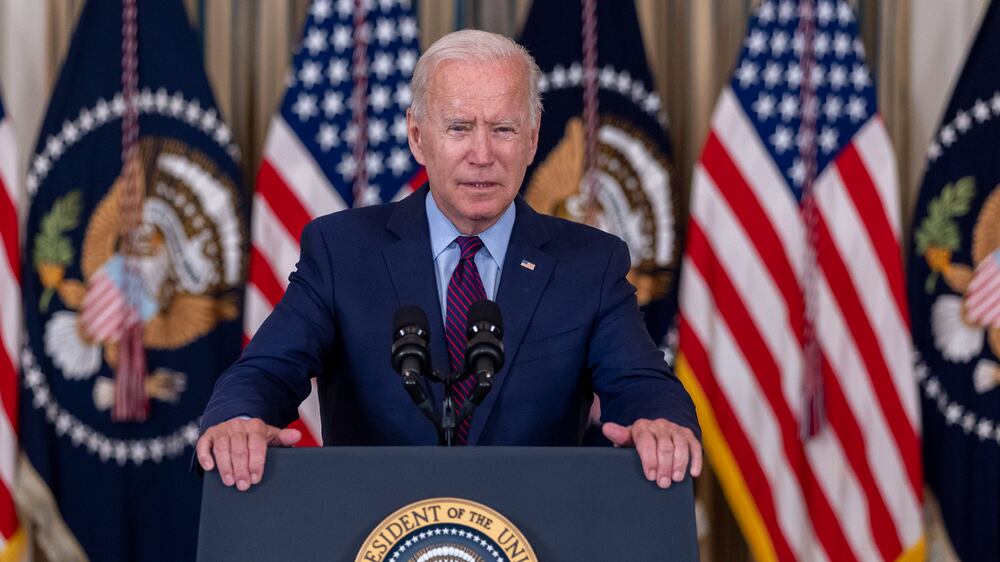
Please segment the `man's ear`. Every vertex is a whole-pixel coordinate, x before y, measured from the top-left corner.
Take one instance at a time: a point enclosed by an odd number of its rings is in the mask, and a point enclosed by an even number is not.
[[[531,132],[531,143],[529,163],[533,161],[537,151],[540,129],[541,121],[541,117],[542,116],[538,115],[536,124],[533,128]]]
[[[413,115],[412,110],[408,108],[406,112],[407,130],[408,142],[410,150],[417,162],[422,165],[425,165],[424,153],[422,149],[422,141],[421,132],[417,120]]]

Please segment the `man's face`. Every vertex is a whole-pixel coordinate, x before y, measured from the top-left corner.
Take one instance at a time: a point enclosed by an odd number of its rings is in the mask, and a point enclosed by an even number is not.
[[[517,195],[527,167],[535,155],[539,127],[530,123],[526,72],[517,60],[505,60],[492,63],[468,63],[457,61],[445,61],[438,65],[429,81],[425,117],[418,121],[408,111],[407,118],[410,148],[417,161],[425,166],[435,201],[443,212],[463,234],[478,234],[496,222]]]

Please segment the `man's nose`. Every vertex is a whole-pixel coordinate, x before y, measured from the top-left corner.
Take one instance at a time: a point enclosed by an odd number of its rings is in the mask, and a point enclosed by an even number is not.
[[[471,138],[471,143],[468,155],[468,161],[472,164],[480,166],[485,166],[491,164],[494,158],[492,143],[488,129],[484,128],[477,128],[474,132]]]

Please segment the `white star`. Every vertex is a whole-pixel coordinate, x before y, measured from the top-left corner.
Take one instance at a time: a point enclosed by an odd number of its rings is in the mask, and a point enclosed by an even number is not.
[[[781,63],[772,61],[767,64],[763,74],[764,78],[764,82],[767,88],[772,88],[781,82],[783,72]]]
[[[753,29],[753,30],[744,42],[744,43],[747,48],[750,55],[756,57],[766,49],[767,43],[767,34],[759,29]]]
[[[216,130],[213,136],[217,143],[223,144],[227,144],[231,138],[231,134],[229,128],[225,124],[221,124]]]
[[[415,51],[408,49],[404,49],[399,52],[396,62],[397,63],[397,67],[403,76],[408,76],[412,74],[417,59],[417,55]]]
[[[984,122],[990,118],[990,112],[988,107],[984,101],[977,99],[974,105],[973,110],[973,114],[977,122],[981,123]]]
[[[555,89],[561,89],[566,86],[567,78],[566,71],[562,66],[557,64],[553,68],[550,74],[550,79],[551,83]]]
[[[756,83],[758,79],[758,67],[753,63],[748,60],[744,60],[740,68],[736,70],[736,75],[741,87],[746,88]]]
[[[64,124],[62,131],[62,135],[66,143],[70,144],[74,144],[79,137],[79,130],[72,122],[66,121]]]
[[[195,100],[186,107],[184,118],[188,123],[193,125],[201,119],[201,114],[202,114],[199,102]]]
[[[786,81],[791,89],[798,89],[803,78],[803,73],[801,67],[793,61],[789,63],[788,69],[786,72]]]
[[[73,440],[74,445],[79,446],[82,442],[86,440],[88,436],[88,430],[82,424],[77,424],[72,426],[70,430],[70,435],[72,442]]]
[[[136,464],[140,464],[147,459],[147,451],[146,447],[142,442],[136,441],[131,444],[130,449],[130,457]]]
[[[798,114],[799,107],[797,98],[789,94],[785,94],[782,99],[779,105],[779,113],[781,113],[782,119],[783,121],[787,122],[795,118]]]
[[[376,85],[372,87],[369,97],[369,105],[373,108],[376,113],[381,113],[392,103],[390,89],[381,85]]]
[[[213,129],[217,123],[217,115],[215,109],[210,109],[204,113],[201,120],[201,129],[207,131]]]
[[[616,78],[615,73],[613,68],[609,66],[605,66],[605,67],[601,69],[600,74],[598,80],[602,88],[606,89],[610,89]]]
[[[302,66],[298,74],[298,78],[305,88],[309,89],[313,88],[316,84],[322,80],[322,68],[320,64],[311,60],[307,60]]]
[[[804,162],[799,158],[795,158],[792,166],[788,171],[788,176],[792,179],[796,186],[802,186],[805,180],[806,174],[806,168]]]
[[[839,22],[842,27],[845,27],[854,20],[853,12],[847,1],[843,0],[838,3],[837,10],[837,15]]]
[[[325,19],[331,15],[332,11],[332,6],[330,0],[316,0],[312,5],[310,12],[312,16],[318,23],[322,23]]]
[[[945,414],[946,421],[948,425],[952,425],[956,423],[963,413],[963,409],[961,405],[954,403],[948,405]]]
[[[567,73],[567,79],[570,84],[574,86],[578,86],[581,82],[583,73],[581,65],[577,62],[573,62],[570,66]]]
[[[651,93],[643,100],[642,105],[644,110],[650,113],[654,113],[660,109],[660,99],[657,93]]]
[[[819,137],[819,144],[825,154],[831,153],[837,147],[838,134],[836,128],[824,127]]]
[[[111,111],[112,115],[119,117],[123,115],[125,110],[125,105],[123,97],[121,93],[117,93],[111,100]],[[177,104],[181,104],[184,102],[179,91],[173,97],[170,105],[172,109]],[[179,108],[176,113],[179,113]]]
[[[821,26],[827,26],[834,16],[834,5],[828,0],[824,0],[819,3],[817,14],[817,19]]]
[[[815,38],[813,48],[817,59],[821,58],[826,55],[830,48],[830,39],[828,34],[824,33],[819,33]]]
[[[627,94],[630,89],[632,84],[632,80],[629,72],[626,70],[620,73],[616,82],[617,88],[619,92],[623,94]]]
[[[844,58],[850,50],[850,38],[846,33],[838,32],[835,36],[833,47],[835,54],[838,59]]]
[[[821,64],[813,65],[810,70],[809,82],[813,89],[817,89],[823,86],[826,73],[824,68]]]
[[[393,72],[394,65],[392,56],[389,53],[382,51],[376,53],[371,66],[371,71],[375,73],[379,80],[385,80],[386,77]]]
[[[327,90],[322,103],[322,108],[327,119],[331,119],[343,112],[344,108],[343,95],[335,90]]]
[[[391,150],[387,163],[388,167],[392,172],[393,176],[397,177],[401,176],[404,172],[408,171],[411,166],[410,158],[407,152],[397,147]]]
[[[395,0],[379,0],[379,6],[382,13],[388,13],[392,8]]]
[[[333,45],[336,52],[340,53],[350,46],[353,40],[352,34],[349,27],[342,25],[336,25],[334,28],[334,32],[330,39],[331,44]]]
[[[973,412],[969,412],[965,414],[962,420],[962,428],[965,433],[970,433],[975,426],[977,420],[976,416]]]
[[[785,24],[793,18],[795,14],[795,4],[790,0],[783,0],[779,6],[778,11],[778,18],[780,23]]]
[[[336,167],[336,171],[343,177],[344,181],[350,181],[354,176],[357,166],[357,164],[353,156],[349,153],[344,153],[340,162]]]
[[[150,456],[154,462],[159,462],[162,458],[164,454],[164,444],[161,438],[154,438],[150,443]]]
[[[376,146],[385,141],[388,135],[386,122],[381,119],[371,119],[368,124],[368,139],[371,146]]]
[[[866,102],[864,98],[855,96],[851,96],[847,105],[847,112],[852,122],[856,122],[865,119],[867,116]]]
[[[953,127],[950,124],[942,128],[940,135],[942,143],[946,146],[953,144],[956,139],[956,133]]]
[[[336,9],[341,19],[346,19],[352,16],[353,12],[353,0],[338,0]]]
[[[823,111],[828,121],[833,122],[837,120],[840,117],[843,106],[842,99],[838,96],[829,94],[823,108]]]
[[[180,115],[183,110],[184,106],[184,102],[183,98],[179,92],[175,93],[170,102],[168,107],[170,114],[176,117]]]
[[[55,425],[56,431],[59,435],[65,434],[69,429],[72,424],[72,421],[68,413],[63,412],[58,415]]]
[[[375,28],[375,37],[381,46],[385,46],[392,42],[395,38],[396,32],[392,22],[385,18],[379,18]]]
[[[775,7],[772,1],[768,0],[761,4],[758,14],[758,18],[761,23],[767,24],[774,20],[775,14]]]
[[[63,142],[55,136],[49,136],[46,143],[46,151],[53,157],[57,157],[61,155],[63,150],[64,146]]]
[[[292,107],[292,112],[296,114],[299,117],[300,121],[306,121],[317,113],[316,100],[315,96],[303,93],[299,93],[299,95]]]
[[[937,397],[940,392],[940,382],[935,378],[931,378],[927,383],[926,388],[926,392],[928,397],[933,398]]]
[[[348,78],[348,68],[346,60],[334,58],[330,62],[327,71],[327,77],[332,85],[338,85]]]
[[[774,115],[775,107],[775,101],[773,97],[762,92],[760,92],[758,99],[753,103],[752,108],[756,113],[758,120],[765,121]]]
[[[993,422],[985,418],[978,423],[976,430],[976,432],[980,440],[985,440],[990,437],[994,430],[994,426]]]
[[[850,80],[853,84],[855,89],[859,91],[871,84],[870,74],[864,64],[856,64],[851,74]]]
[[[407,140],[407,127],[405,118],[399,114],[395,119],[390,129],[390,131],[397,143],[401,144]]]
[[[110,118],[110,109],[104,99],[99,99],[95,106],[94,112],[93,113],[97,123],[102,124]],[[162,92],[163,104],[164,109],[166,105],[167,95],[165,91],[161,89],[157,93],[157,104],[159,107],[159,97]]]
[[[772,53],[777,57],[782,55],[787,50],[789,37],[788,34],[782,31],[776,31],[771,38],[770,45]]]
[[[839,64],[835,64],[831,66],[828,78],[829,85],[834,91],[838,91],[847,83],[847,73],[845,67]]]
[[[790,128],[779,125],[776,129],[774,134],[769,139],[778,154],[782,154],[792,146],[793,136]]]
[[[369,176],[375,176],[379,174],[384,170],[382,153],[373,151],[366,154],[365,161],[365,166]]]
[[[328,35],[326,31],[315,27],[311,27],[303,41],[303,45],[309,52],[311,56],[315,56],[326,50],[328,43],[327,44]]]
[[[407,108],[410,104],[412,100],[412,94],[409,85],[405,82],[400,82],[397,87],[393,97],[397,105],[401,108]]]
[[[958,131],[963,133],[968,131],[971,126],[971,118],[966,111],[959,111],[956,116],[955,121],[955,126]]]
[[[114,455],[119,465],[124,465],[128,458],[128,448],[124,441],[116,440],[114,446]]]
[[[399,27],[399,34],[405,41],[410,42],[416,38],[417,34],[417,27],[415,19],[411,17],[405,17],[400,20]]]
[[[322,123],[320,127],[315,139],[323,152],[327,152],[334,146],[338,146],[340,142],[338,128],[327,123]]]

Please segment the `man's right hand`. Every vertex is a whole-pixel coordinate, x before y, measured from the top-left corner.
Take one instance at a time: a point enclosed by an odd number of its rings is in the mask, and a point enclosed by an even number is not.
[[[245,491],[252,485],[260,482],[263,474],[267,447],[272,446],[288,447],[297,443],[302,437],[301,431],[294,429],[281,429],[267,424],[256,418],[249,419],[235,418],[211,427],[200,437],[196,445],[196,452],[199,463],[206,472],[218,467],[221,479],[226,486],[235,486],[241,491]]]

